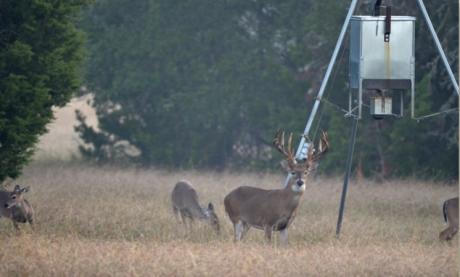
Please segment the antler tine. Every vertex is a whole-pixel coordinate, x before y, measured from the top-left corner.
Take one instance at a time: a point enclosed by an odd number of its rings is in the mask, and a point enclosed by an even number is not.
[[[290,167],[293,168],[295,165],[294,157],[292,151],[292,138],[293,134],[291,132],[290,135],[289,134],[287,149],[285,148],[284,135],[284,131],[280,128],[276,133],[275,137],[273,141],[273,144],[276,149],[285,156],[286,160],[287,160]]]
[[[288,154],[284,148],[284,132],[282,129],[278,129],[273,140],[273,146],[281,153],[286,156],[288,155]]]
[[[318,147],[318,153],[314,153],[314,149],[311,154],[309,152],[309,159],[313,160],[311,161],[316,161],[322,157],[328,150],[329,148],[329,144],[327,132],[323,131],[322,130],[322,134]]]
[[[284,137],[285,139],[285,134],[284,130],[281,130],[280,135],[279,133],[280,138],[279,136],[280,140],[280,145],[282,148],[284,154],[285,152],[284,145],[285,147],[285,142]]]
[[[289,158],[292,158],[292,141],[293,133],[291,132],[289,136],[288,143],[288,147],[287,151],[289,155]]]
[[[289,136],[288,143],[288,148],[287,152],[288,152],[287,160],[291,168],[293,168],[295,165],[294,156],[292,152],[292,143],[293,133],[291,132]]]
[[[329,145],[328,136],[327,132],[323,131],[322,132],[321,144],[321,148],[320,152],[323,153],[327,152],[329,148]]]

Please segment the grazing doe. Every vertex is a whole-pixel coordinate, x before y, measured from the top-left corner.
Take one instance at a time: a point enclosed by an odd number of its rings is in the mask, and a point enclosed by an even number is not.
[[[445,222],[449,224],[449,226],[439,234],[439,239],[441,240],[445,240],[447,241],[452,239],[458,231],[459,221],[459,199],[460,198],[457,197],[446,200],[443,205],[443,213]]]
[[[220,233],[220,229],[219,220],[214,210],[214,207],[212,203],[209,203],[207,208],[203,208],[200,206],[198,196],[196,191],[189,182],[185,181],[179,181],[175,186],[172,192],[172,196],[171,197],[172,201],[173,211],[177,219],[180,213],[183,224],[186,225],[186,218],[189,218],[190,224],[196,219],[202,220],[207,222],[216,232],[218,234]]]
[[[278,130],[273,141],[274,147],[285,156],[286,160],[281,163],[283,168],[289,172],[289,177],[288,182],[284,189],[267,190],[254,187],[244,186],[238,187],[227,195],[224,200],[225,209],[234,226],[234,242],[242,240],[251,227],[264,230],[266,238],[270,243],[273,231],[280,231],[280,239],[283,244],[287,244],[288,234],[288,228],[294,219],[302,196],[306,188],[304,177],[316,168],[317,161],[325,154],[329,146],[327,133],[323,132],[319,145],[319,151],[316,153],[312,144],[310,147],[307,158],[303,161],[298,163],[295,158],[292,152],[292,133],[290,133],[287,150],[284,146],[284,131]]]
[[[16,230],[19,230],[19,227],[17,223],[24,223],[28,222],[33,229],[34,217],[34,211],[31,205],[24,197],[24,193],[28,191],[29,187],[22,188],[17,184],[12,191],[0,190],[0,215],[11,219]]]

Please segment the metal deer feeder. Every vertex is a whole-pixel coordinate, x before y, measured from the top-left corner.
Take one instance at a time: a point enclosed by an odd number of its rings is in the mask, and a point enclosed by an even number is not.
[[[417,119],[414,115],[415,86],[415,17],[405,16],[392,16],[391,1],[385,1],[387,5],[381,5],[382,0],[375,0],[373,15],[353,16],[358,0],[351,0],[350,6],[318,93],[309,117],[298,148],[296,154],[296,159],[302,159],[306,157],[310,143],[307,140],[312,124],[317,112],[346,33],[349,26],[350,38],[349,71],[349,99],[347,116],[353,119],[349,142],[346,170],[340,204],[336,235],[339,236],[342,222],[348,183],[350,175],[357,130],[357,124],[362,115],[362,108],[364,102],[369,103],[370,113],[374,118],[379,119],[389,116],[403,117],[403,94],[410,89],[411,95],[411,117]],[[413,0],[416,1],[425,21],[457,95],[459,94],[459,86],[452,71],[422,0]]]
[[[349,99],[349,114],[355,109],[352,105],[355,101],[352,92],[357,90],[358,106],[358,118],[362,117],[363,92],[368,92],[370,103],[371,114],[377,118],[394,115],[403,116],[403,91],[411,89],[411,95],[414,95],[414,64],[415,18],[407,16],[391,16],[391,8],[387,7],[386,16],[351,16],[350,28],[349,82],[350,86]],[[393,103],[399,100],[399,114],[394,114]]]

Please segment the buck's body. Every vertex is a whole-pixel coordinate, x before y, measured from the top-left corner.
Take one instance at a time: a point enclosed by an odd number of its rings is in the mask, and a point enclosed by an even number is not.
[[[291,144],[292,140],[292,132],[290,136],[287,149],[284,148],[284,133],[280,129],[276,134],[273,143],[276,148],[286,157],[286,161],[282,164],[283,168],[289,172],[290,176],[287,184],[284,189],[267,190],[254,187],[245,186],[239,187],[234,190],[227,195],[224,200],[225,209],[234,226],[234,240],[238,241],[242,240],[251,227],[264,230],[266,239],[271,242],[272,231],[280,231],[280,235],[282,243],[287,243],[287,230],[294,219],[301,199],[306,187],[304,177],[310,173],[312,169],[316,168],[316,163],[323,154],[327,151],[328,147],[327,134],[323,132],[320,145],[319,152],[316,154],[312,146],[309,150],[308,158],[301,163],[297,163],[292,152]]]
[[[443,205],[443,213],[445,222],[449,224],[449,225],[446,229],[441,232],[439,236],[440,240],[451,240],[455,235],[458,231],[459,223],[459,199],[457,196],[456,198],[452,198],[445,201]]]
[[[219,234],[219,224],[218,219],[214,211],[213,205],[210,202],[207,209],[203,209],[200,205],[198,195],[196,191],[189,182],[185,181],[179,181],[175,186],[172,192],[171,198],[174,212],[176,216],[180,215],[184,224],[186,224],[186,217],[192,222],[196,219],[203,220],[207,221]]]
[[[260,229],[270,228],[274,231],[280,231],[286,229],[294,219],[302,194],[293,195],[294,193],[289,186],[284,189],[268,190],[252,187],[243,186],[236,189],[226,196],[224,200],[225,209],[233,224],[237,224],[239,221],[252,227]],[[244,211],[252,211],[249,213]]]

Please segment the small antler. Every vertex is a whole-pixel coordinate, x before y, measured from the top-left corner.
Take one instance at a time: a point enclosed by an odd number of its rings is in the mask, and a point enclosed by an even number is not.
[[[313,162],[315,162],[322,158],[324,154],[328,151],[329,147],[329,144],[327,132],[323,131],[322,130],[322,134],[318,147],[318,152],[316,153],[313,143],[310,147],[308,153],[308,161]]]
[[[278,129],[273,140],[273,144],[276,149],[282,154],[285,156],[289,166],[293,169],[295,167],[295,163],[294,156],[292,153],[292,146],[291,148],[292,142],[292,133],[290,133],[288,140],[288,144],[287,149],[285,149],[284,136],[284,132],[282,129]]]

